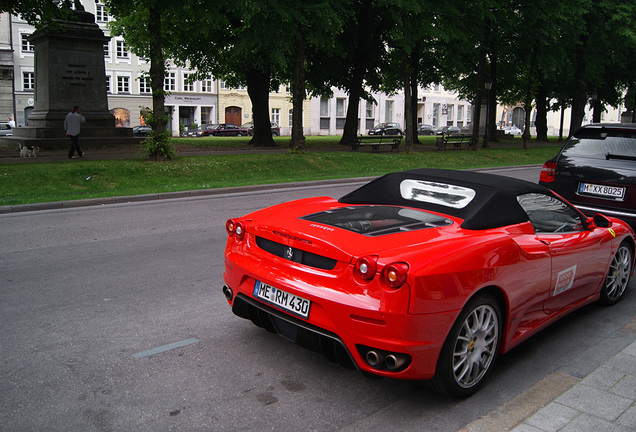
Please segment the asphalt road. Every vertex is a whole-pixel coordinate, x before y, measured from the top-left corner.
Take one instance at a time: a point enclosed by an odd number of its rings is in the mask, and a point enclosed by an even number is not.
[[[233,315],[221,292],[226,219],[294,198],[323,195],[338,197],[357,186],[349,181],[342,184],[226,194],[216,196],[4,214],[0,218],[0,431],[456,431],[556,370],[580,378],[634,339],[620,329],[634,318],[636,288],[633,282],[624,300],[612,309],[593,305],[576,312],[501,358],[487,386],[470,399],[461,401],[440,397],[417,382],[366,378],[356,371],[349,371]],[[538,167],[504,170],[499,173],[537,181]]]

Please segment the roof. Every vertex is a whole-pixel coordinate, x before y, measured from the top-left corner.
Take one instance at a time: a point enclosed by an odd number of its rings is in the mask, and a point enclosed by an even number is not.
[[[433,211],[463,219],[462,228],[474,230],[494,228],[529,221],[528,217],[517,201],[517,196],[529,193],[553,194],[549,189],[533,183],[508,177],[477,172],[434,169],[418,169],[388,174],[373,181],[342,197],[339,202],[349,204],[369,204],[392,205],[418,208]],[[405,198],[401,188],[405,184],[414,184],[418,182],[446,186],[459,190],[459,198],[451,198],[451,205],[440,204],[438,199],[423,200],[419,198]],[[474,197],[463,196],[465,190],[474,191]],[[425,192],[420,195],[432,195]],[[461,204],[462,200],[468,204]]]

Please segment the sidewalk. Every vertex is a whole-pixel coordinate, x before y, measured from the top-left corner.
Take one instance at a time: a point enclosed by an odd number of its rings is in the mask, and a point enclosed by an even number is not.
[[[581,379],[558,372],[554,372],[522,393],[466,426],[459,432],[618,432],[636,432],[636,319],[619,330],[624,334],[632,334],[632,342],[593,371]]]

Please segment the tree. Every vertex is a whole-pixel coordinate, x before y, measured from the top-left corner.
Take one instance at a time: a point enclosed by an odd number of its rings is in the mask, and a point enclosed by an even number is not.
[[[8,12],[15,15],[19,15],[30,24],[38,28],[56,19],[72,19],[71,6],[70,0],[4,0],[0,5],[0,12]]]
[[[171,30],[178,25],[179,20],[178,16],[182,6],[163,0],[106,0],[106,4],[109,8],[111,14],[117,19],[109,24],[114,35],[123,35],[129,49],[140,57],[149,59],[150,67],[149,74],[153,101],[151,126],[155,134],[161,135],[166,132],[167,119],[165,115],[165,96],[164,83],[166,72],[166,48],[163,40],[170,40],[173,34]]]

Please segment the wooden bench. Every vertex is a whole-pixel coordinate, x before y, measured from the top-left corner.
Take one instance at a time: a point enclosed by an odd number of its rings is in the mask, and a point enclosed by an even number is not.
[[[351,151],[358,151],[360,146],[371,146],[373,152],[379,152],[382,145],[391,146],[391,151],[395,150],[399,153],[399,147],[403,137],[400,135],[393,136],[381,135],[372,135],[368,136],[357,136],[355,143],[351,144]]]
[[[437,138],[436,143],[437,150],[445,150],[447,144],[452,143],[453,145],[453,149],[461,149],[463,144],[467,144],[468,149],[472,144],[472,134],[443,134],[442,136]]]

